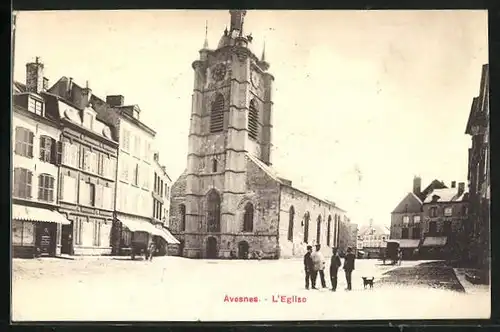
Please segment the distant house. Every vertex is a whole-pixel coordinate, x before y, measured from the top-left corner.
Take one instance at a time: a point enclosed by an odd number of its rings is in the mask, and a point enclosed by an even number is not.
[[[469,195],[465,190],[465,182],[460,182],[457,187],[455,180],[451,182],[451,188],[434,189],[423,202],[423,226],[424,234],[420,248],[420,253],[422,257],[433,258],[458,258],[463,254],[465,249],[462,245],[466,242],[463,236],[467,237],[465,230],[466,222],[468,217]]]
[[[390,230],[385,226],[373,224],[371,220],[369,225],[362,226],[359,230],[358,241],[358,248],[363,251],[367,258],[378,258],[380,255],[382,249],[386,247],[386,242],[389,238],[390,234]]]

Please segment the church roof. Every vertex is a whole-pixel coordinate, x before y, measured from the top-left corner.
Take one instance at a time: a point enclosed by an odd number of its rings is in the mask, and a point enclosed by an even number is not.
[[[334,203],[325,199],[318,198],[318,197],[296,187],[297,186],[292,186],[291,181],[283,178],[279,176],[278,172],[272,167],[266,164],[262,161],[250,153],[246,153],[247,157],[256,165],[270,177],[275,181],[281,185],[291,188],[294,190],[301,192],[306,195],[316,199],[328,205],[332,206],[336,209],[342,212],[347,212],[340,208]]]

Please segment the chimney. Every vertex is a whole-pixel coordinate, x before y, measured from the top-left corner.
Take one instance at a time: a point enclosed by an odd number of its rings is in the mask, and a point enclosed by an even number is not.
[[[456,188],[456,181],[452,181],[451,184],[451,188]]]
[[[48,90],[49,81],[48,78],[44,77],[43,78],[43,90],[46,91]]]
[[[89,87],[89,83],[87,80],[85,88],[82,89],[82,99],[81,101],[82,105],[79,105],[83,108],[91,106],[90,105],[90,99],[92,94],[92,90]]]
[[[124,104],[124,96],[122,95],[108,95],[110,96],[106,96],[106,103],[110,105],[111,106],[123,106]]]
[[[41,92],[43,89],[44,77],[43,79],[44,66],[39,57],[36,57],[35,62],[30,63],[26,64],[26,89],[28,92],[37,93]]]
[[[422,182],[420,177],[415,176],[413,180],[413,193],[418,196],[419,195],[421,194],[421,182]]]
[[[71,76],[68,80],[67,87],[67,92],[66,90],[67,98],[70,100],[72,100],[72,94],[71,94],[73,82],[73,78]]]
[[[458,185],[458,194],[459,196],[463,194],[465,190],[465,183],[463,182],[459,182]]]
[[[154,161],[159,161],[159,154],[160,153],[156,152],[154,154]]]

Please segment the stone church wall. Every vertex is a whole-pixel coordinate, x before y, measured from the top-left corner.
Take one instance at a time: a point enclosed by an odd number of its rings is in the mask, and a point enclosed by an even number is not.
[[[331,249],[334,244],[335,225],[334,218],[335,214],[340,215],[342,219],[344,212],[330,204],[327,203],[287,185],[281,185],[281,192],[280,220],[279,233],[279,241],[281,252],[283,258],[298,257],[305,255],[307,245],[314,245],[318,243],[317,234],[317,224],[318,216],[321,216],[321,228],[320,237],[321,251],[326,258],[331,256]],[[293,205],[294,211],[292,241],[288,240],[290,219],[290,209]],[[308,236],[307,242],[304,241],[305,223],[305,216],[308,211],[310,216]],[[331,216],[330,229],[330,242],[327,244],[327,239],[328,217]]]

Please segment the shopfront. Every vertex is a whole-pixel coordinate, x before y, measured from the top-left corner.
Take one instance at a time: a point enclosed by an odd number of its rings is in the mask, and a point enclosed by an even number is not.
[[[58,246],[60,246],[60,225],[66,225],[70,223],[64,216],[55,211],[47,209],[36,207],[13,204],[12,209],[12,241],[13,257],[23,257],[54,256],[58,255]]]
[[[167,229],[156,227],[148,221],[124,215],[118,217],[118,221],[122,224],[121,239],[121,254],[132,254],[132,256],[139,255],[145,252],[153,240],[156,244],[157,249],[162,243],[171,244],[179,243],[170,233]]]

